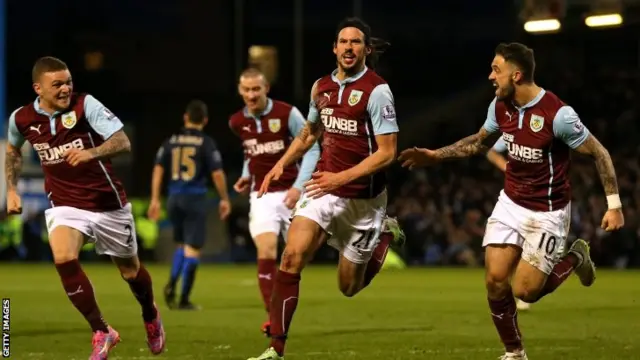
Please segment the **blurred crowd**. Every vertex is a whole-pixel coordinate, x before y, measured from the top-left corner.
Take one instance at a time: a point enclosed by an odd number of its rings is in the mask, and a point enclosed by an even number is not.
[[[640,73],[637,69],[603,68],[598,72],[585,75],[570,71],[560,71],[541,85],[559,96],[577,111],[584,123],[609,151],[614,161],[626,220],[625,228],[615,233],[606,233],[600,227],[601,220],[607,208],[604,194],[593,160],[574,153],[571,174],[573,196],[571,233],[568,240],[583,238],[591,243],[593,257],[598,265],[621,268],[640,267],[640,219],[638,215],[640,208],[640,146],[636,136],[640,134]],[[409,236],[404,256],[412,264],[477,266],[483,262],[482,241],[486,219],[490,215],[503,183],[503,174],[481,156],[462,161],[451,162],[423,171],[403,174],[395,180],[389,210],[390,214],[399,218]],[[437,137],[453,142],[461,136],[457,133],[447,134],[444,127]],[[485,114],[486,108],[471,113]]]

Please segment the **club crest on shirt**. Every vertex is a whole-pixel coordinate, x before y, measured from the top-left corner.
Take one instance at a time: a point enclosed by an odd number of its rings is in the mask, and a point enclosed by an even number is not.
[[[359,103],[362,96],[363,92],[358,90],[352,90],[350,94],[348,99],[348,103],[350,106],[354,106]]]
[[[540,116],[536,115],[532,115],[530,119],[530,127],[533,132],[538,132],[542,130],[544,125],[544,118]]]
[[[61,116],[61,120],[62,124],[65,128],[69,129],[73,128],[76,124],[77,123],[77,119],[75,111],[71,111]]]
[[[274,133],[278,132],[281,128],[281,120],[278,118],[274,119],[270,119],[268,120],[268,124],[270,131]]]

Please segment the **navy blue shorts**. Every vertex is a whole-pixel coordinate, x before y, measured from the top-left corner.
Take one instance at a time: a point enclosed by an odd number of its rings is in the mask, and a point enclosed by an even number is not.
[[[202,248],[206,239],[206,226],[207,204],[206,194],[177,194],[169,196],[167,204],[168,214],[174,229],[174,238],[175,242],[188,245],[198,249]]]

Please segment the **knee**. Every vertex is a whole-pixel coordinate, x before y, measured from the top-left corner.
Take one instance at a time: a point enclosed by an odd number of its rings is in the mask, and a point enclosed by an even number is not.
[[[360,290],[360,287],[352,281],[350,280],[341,280],[339,283],[339,287],[342,294],[347,297],[352,297],[356,295]]]
[[[78,260],[78,254],[76,254],[72,252],[57,252],[53,251],[52,254],[54,260],[54,264],[63,264],[71,261]]]
[[[136,257],[129,259],[120,259],[117,261],[117,265],[123,279],[128,281],[136,278],[138,274],[140,267],[140,263]]]
[[[278,234],[270,232],[266,232],[255,236],[254,241],[256,247],[258,259],[277,259]]]
[[[538,301],[540,297],[539,298],[540,289],[536,286],[531,285],[529,282],[523,281],[515,281],[513,285],[513,296],[525,302],[530,303],[534,303]]]
[[[263,241],[256,241],[257,255],[259,259],[277,259],[277,238],[271,242],[271,240]]]
[[[342,261],[339,265],[338,278],[339,288],[342,294],[347,297],[353,297],[358,293],[366,286],[364,283],[365,281],[362,267],[351,263]]]
[[[511,290],[509,280],[509,275],[495,272],[487,272],[485,282],[486,287],[489,297],[498,299],[508,295]]]
[[[84,242],[82,238],[73,239],[69,239],[58,236],[51,236],[50,242],[50,246],[52,254],[53,259],[55,264],[61,264],[76,260],[78,260],[80,250],[83,246]]]
[[[340,284],[340,290],[344,296],[348,297],[352,297],[356,295],[359,291],[359,289],[351,284]]]
[[[300,273],[304,266],[304,252],[298,249],[286,247],[283,252],[280,264],[280,270],[285,272],[292,273]]]
[[[122,278],[127,281],[135,279],[138,275],[139,267],[135,267],[131,266],[132,267],[120,267],[120,270]]]

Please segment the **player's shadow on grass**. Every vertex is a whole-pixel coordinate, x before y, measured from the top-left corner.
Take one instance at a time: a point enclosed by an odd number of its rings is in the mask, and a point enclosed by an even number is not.
[[[258,302],[254,303],[234,303],[230,304],[224,303],[226,304],[206,304],[206,307],[203,307],[203,309],[208,310],[243,310],[260,309],[264,309],[264,305]]]
[[[231,304],[227,303],[213,304],[208,304],[202,309],[211,310],[241,310],[264,309],[264,305],[260,302],[243,303],[239,302],[236,302]],[[318,305],[326,306],[326,302],[319,301],[307,300],[305,302],[305,306],[320,306]]]
[[[46,327],[47,328],[15,331],[12,331],[11,334],[14,338],[23,337],[29,337],[50,336],[53,334],[59,335],[60,334],[70,335],[73,334],[86,334],[92,330],[87,327],[68,328],[64,328]],[[135,327],[118,326],[118,330],[130,328],[131,330]]]
[[[86,327],[80,328],[48,328],[27,330],[17,331],[12,331],[11,335],[16,338],[21,337],[30,337],[47,336],[51,336],[51,334],[85,334],[91,330]]]
[[[361,334],[372,334],[395,333],[422,332],[425,332],[434,330],[434,326],[419,326],[415,327],[387,327],[365,328],[348,328],[338,329],[330,331],[316,332],[312,333],[311,335],[315,336],[319,335],[324,336],[337,336],[348,335],[356,333]]]

